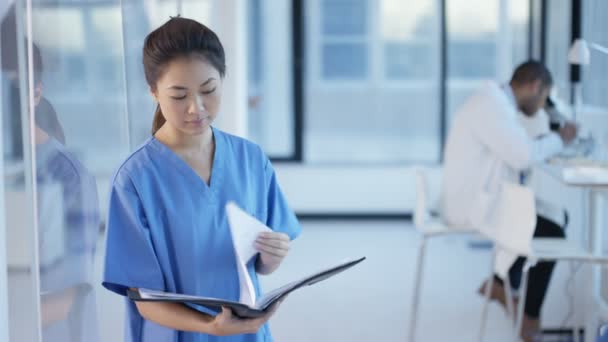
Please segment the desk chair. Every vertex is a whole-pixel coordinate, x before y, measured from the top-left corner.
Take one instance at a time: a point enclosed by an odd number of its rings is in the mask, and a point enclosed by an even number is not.
[[[414,225],[420,236],[413,294],[411,310],[410,311],[410,324],[408,338],[408,342],[414,342],[416,337],[417,319],[423,271],[427,240],[431,238],[448,235],[465,234],[473,234],[477,232],[475,229],[469,228],[451,227],[442,222],[440,218],[431,216],[427,207],[428,195],[428,188],[426,172],[422,170],[417,170],[415,177],[416,196],[415,207],[413,217]]]
[[[581,246],[566,239],[556,238],[533,238],[528,253],[517,252],[518,256],[527,258],[523,268],[522,278],[520,286],[520,296],[517,311],[514,320],[515,341],[520,341],[519,332],[521,329],[523,318],[526,296],[529,269],[541,261],[565,261],[595,264],[608,264],[608,255],[594,255]],[[573,336],[575,341],[580,341],[578,327],[573,327]],[[509,249],[495,241],[495,248],[502,249],[509,251]],[[486,306],[490,295],[486,292]],[[484,314],[482,325],[484,327],[486,318]],[[483,328],[480,333],[480,340],[483,333]],[[490,277],[493,278],[493,269]],[[506,285],[505,289],[511,287]],[[585,332],[589,334],[594,332]]]

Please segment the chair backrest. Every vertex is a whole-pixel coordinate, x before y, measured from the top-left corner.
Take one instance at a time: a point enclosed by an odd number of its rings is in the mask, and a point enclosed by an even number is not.
[[[413,215],[413,219],[415,227],[419,230],[423,228],[428,220],[429,216],[427,207],[428,195],[428,187],[426,171],[422,169],[417,169],[415,172],[415,181],[416,195],[415,206]]]

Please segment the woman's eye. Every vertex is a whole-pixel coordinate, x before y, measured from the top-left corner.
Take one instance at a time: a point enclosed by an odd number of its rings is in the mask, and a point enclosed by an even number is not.
[[[201,92],[202,94],[207,95],[212,93],[217,89],[215,88],[212,89],[208,91],[205,91]]]
[[[173,96],[170,98],[177,100],[182,100],[186,98],[186,95],[185,95],[181,97],[173,97]]]

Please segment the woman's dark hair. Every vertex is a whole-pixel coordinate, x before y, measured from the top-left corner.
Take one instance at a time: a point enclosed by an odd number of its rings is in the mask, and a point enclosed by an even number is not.
[[[152,90],[156,90],[157,81],[163,74],[169,62],[179,57],[202,57],[218,71],[221,77],[224,77],[226,70],[224,49],[217,35],[210,29],[204,25],[194,20],[180,17],[173,17],[146,37],[143,49],[143,62],[146,81]],[[157,106],[152,125],[152,135],[166,122],[159,105]]]

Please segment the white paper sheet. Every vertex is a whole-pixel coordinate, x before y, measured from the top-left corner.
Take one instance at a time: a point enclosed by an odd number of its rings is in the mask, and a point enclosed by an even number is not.
[[[254,243],[258,235],[262,232],[270,232],[272,230],[244,211],[233,202],[229,202],[226,206],[226,210],[236,257],[240,289],[240,302],[254,307],[256,300],[256,293],[249,273],[247,270],[247,263],[258,253],[254,246]]]

